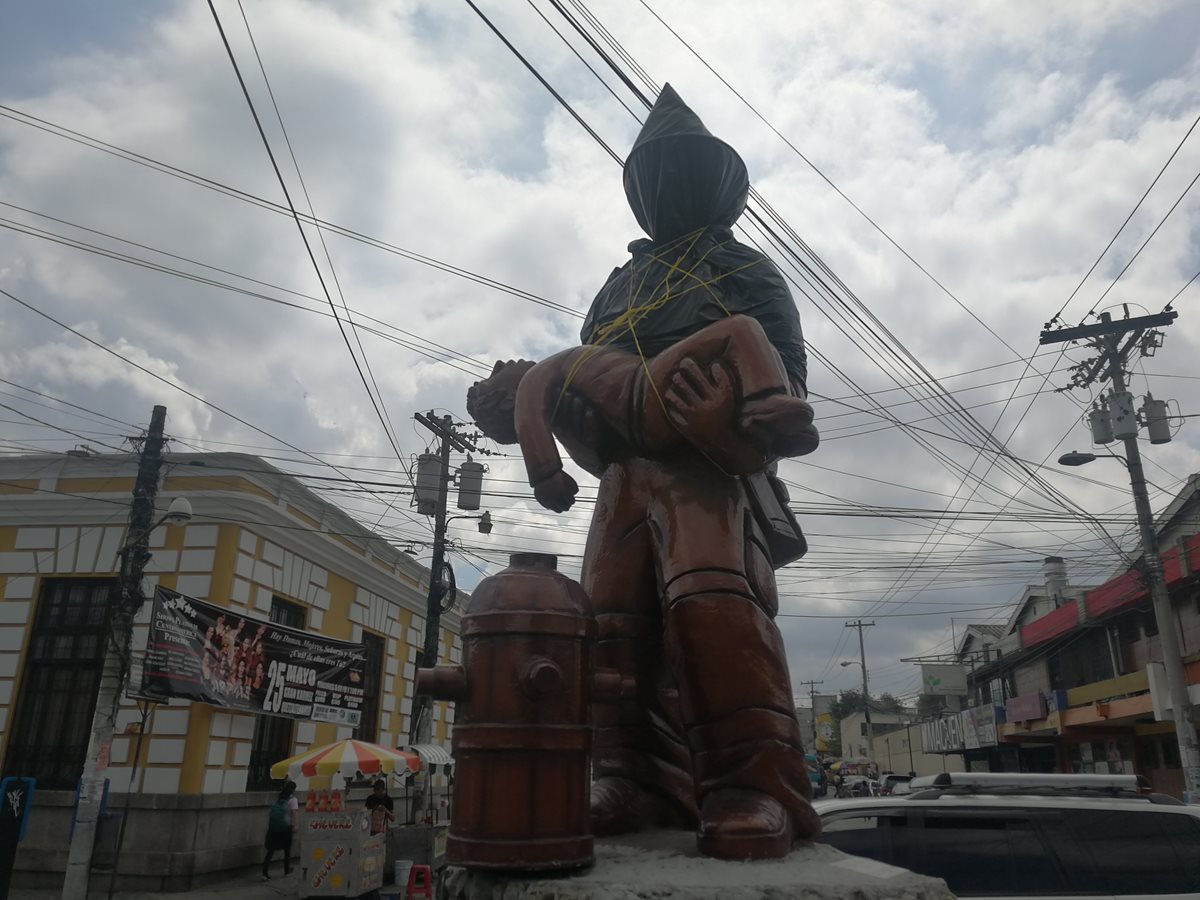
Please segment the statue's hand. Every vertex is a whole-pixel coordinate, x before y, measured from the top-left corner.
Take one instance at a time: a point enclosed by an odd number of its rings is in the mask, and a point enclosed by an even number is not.
[[[591,404],[580,394],[567,388],[554,417],[554,424],[563,428],[580,443],[586,446],[595,446],[599,438],[599,430],[594,411]]]
[[[734,376],[725,363],[717,360],[705,368],[686,358],[673,373],[664,392],[664,402],[667,417],[683,437],[711,462],[730,475],[744,475],[760,471],[771,461],[767,449],[737,425],[740,402],[734,381]]]
[[[674,425],[686,434],[696,431],[709,432],[728,429],[732,426],[736,400],[731,375],[721,362],[714,362],[705,370],[692,359],[684,359],[672,375],[664,395],[667,415]]]
[[[533,486],[535,497],[542,506],[552,511],[561,513],[569,509],[573,504],[578,490],[578,486],[574,479],[562,469],[543,479]]]

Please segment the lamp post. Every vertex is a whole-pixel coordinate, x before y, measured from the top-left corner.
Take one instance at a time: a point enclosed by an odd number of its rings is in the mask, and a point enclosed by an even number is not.
[[[1129,473],[1141,537],[1144,572],[1158,630],[1168,691],[1185,779],[1185,799],[1189,802],[1200,802],[1200,748],[1197,744],[1179,639],[1163,572],[1157,534],[1151,509],[1137,439],[1133,437],[1124,439],[1127,458],[1117,454],[1070,451],[1057,461],[1064,466],[1081,466],[1094,461],[1101,456],[1115,457],[1125,465]]]

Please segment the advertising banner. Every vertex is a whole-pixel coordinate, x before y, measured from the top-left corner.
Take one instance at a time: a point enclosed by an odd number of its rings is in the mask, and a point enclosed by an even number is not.
[[[964,743],[961,728],[961,719],[959,714],[953,713],[942,718],[921,722],[921,728],[922,748],[924,753],[944,753],[961,752]]]
[[[262,714],[355,726],[361,721],[365,646],[337,640],[245,616],[231,609],[206,603],[160,587],[156,590],[142,678],[142,695],[149,697],[173,697]]]
[[[940,719],[921,722],[922,746],[925,753],[956,753],[966,750],[976,750],[998,745],[997,723],[1003,722],[1002,710],[992,705],[985,705],[947,714]]]
[[[1025,722],[1045,718],[1046,714],[1046,705],[1045,698],[1039,693],[1035,693],[1012,698],[1007,701],[1006,708],[1007,722]]]
[[[816,744],[815,749],[819,752],[833,752],[837,747],[837,736],[832,707],[836,699],[836,695],[822,695],[818,694],[813,696],[813,710],[816,726]]]
[[[923,693],[932,695],[951,696],[966,696],[968,692],[967,675],[965,667],[958,665],[941,665],[923,664],[921,668]]]
[[[994,746],[998,743],[996,727],[996,710],[993,705],[982,706],[970,708],[960,713],[961,727],[965,749],[978,749]]]

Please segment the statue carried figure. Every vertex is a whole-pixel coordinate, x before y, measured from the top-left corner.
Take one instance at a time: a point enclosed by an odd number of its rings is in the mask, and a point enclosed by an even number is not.
[[[818,443],[811,405],[794,394],[779,357],[756,320],[740,314],[714,322],[647,361],[625,350],[589,345],[563,351],[536,364],[525,360],[496,364],[492,376],[470,388],[467,407],[484,434],[502,444],[519,443],[531,486],[540,504],[558,513],[571,507],[578,486],[564,470],[550,424],[567,396],[591,410],[605,431],[600,455],[609,460],[633,456],[664,460],[676,455],[685,441],[729,475],[748,475],[760,472],[777,459],[810,453]]]
[[[774,470],[777,459],[811,453],[819,442],[806,392],[806,357],[797,308],[779,271],[763,254],[735,240],[730,229],[744,211],[750,182],[739,154],[712,135],[668,85],[651,110],[625,164],[624,184],[630,207],[649,238],[632,242],[627,263],[613,271],[591,305],[578,346],[539,362],[497,363],[492,376],[471,388],[467,406],[482,431],[502,443],[519,443],[536,498],[546,508],[561,512],[573,504],[577,484],[564,470],[555,439],[580,466],[601,479],[580,577],[598,625],[595,663],[637,683],[636,697],[626,704],[595,708],[591,824],[596,835],[616,834],[652,827],[692,827],[702,854],[731,859],[778,858],[820,829],[820,822],[810,805],[811,787],[781,634],[774,621],[779,606],[774,571],[803,555],[807,546]]]

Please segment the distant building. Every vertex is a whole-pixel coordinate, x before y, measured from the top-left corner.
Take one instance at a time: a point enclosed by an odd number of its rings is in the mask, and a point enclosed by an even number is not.
[[[1137,562],[1096,586],[1069,585],[1062,559],[1046,560],[1044,583],[1029,586],[1006,624],[972,625],[963,633],[957,649],[958,660],[969,671],[970,696],[958,722],[931,722],[922,727],[927,749],[963,757],[973,770],[1044,772],[1124,773],[1146,775],[1156,791],[1181,797],[1184,783],[1175,731],[1166,695],[1157,622]],[[1181,646],[1192,705],[1200,703],[1200,507],[1200,475],[1193,475],[1156,521],[1162,561]],[[990,743],[978,740],[980,734],[992,735]]]
[[[939,754],[928,754],[922,751],[921,730],[915,710],[907,710],[901,713],[877,710],[873,704],[871,714],[871,729],[874,735],[875,762],[880,772],[915,773],[919,775],[935,774],[945,771],[963,771],[962,761]],[[864,712],[860,710],[842,719],[839,724],[843,759],[871,758]]]

